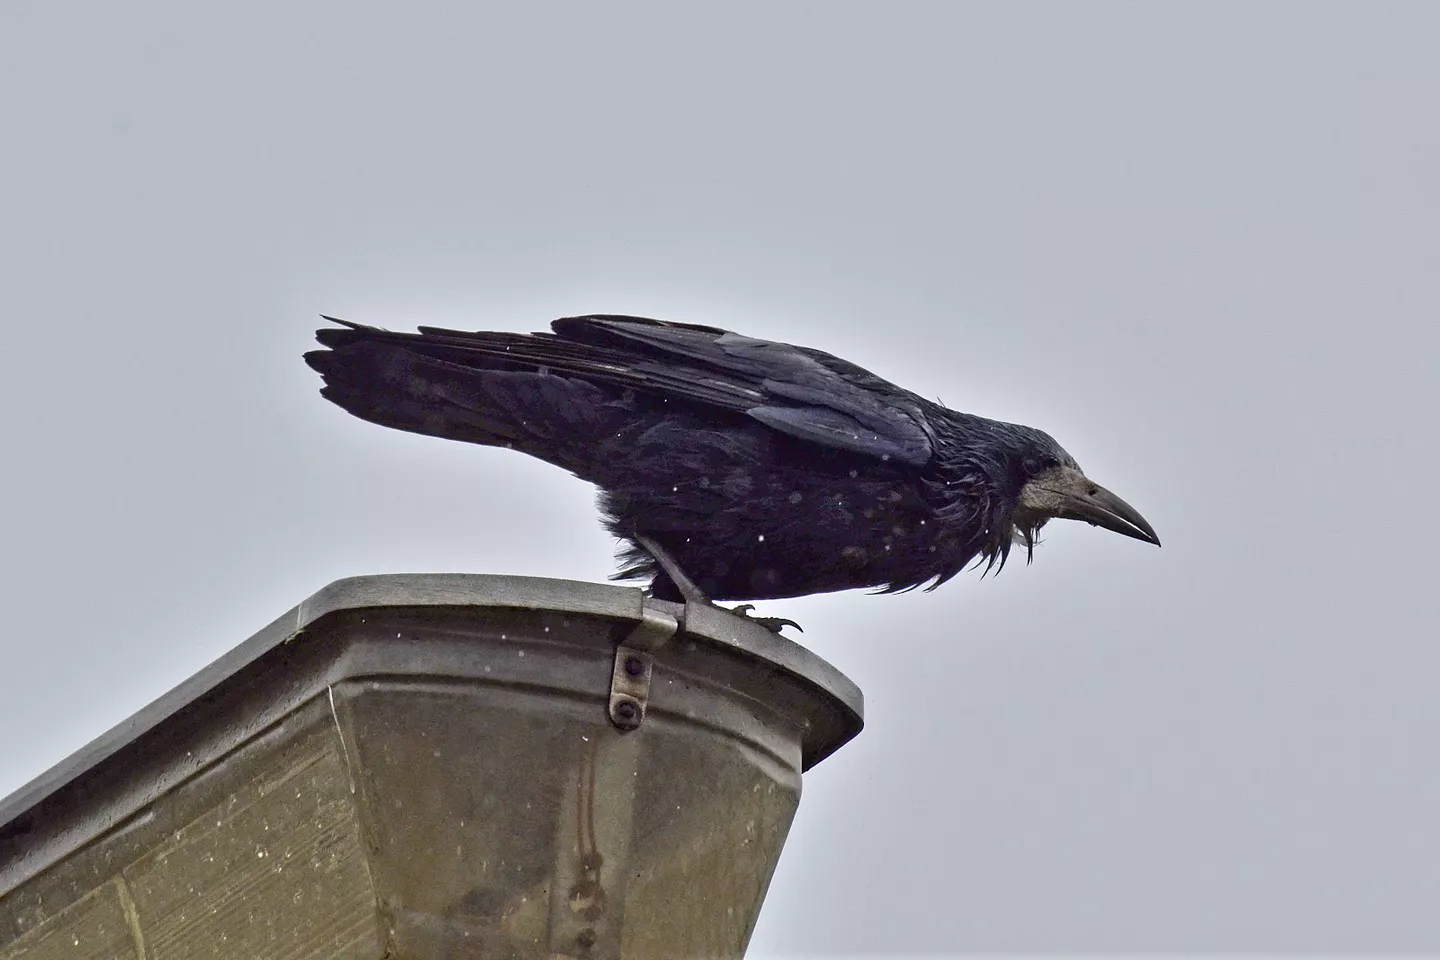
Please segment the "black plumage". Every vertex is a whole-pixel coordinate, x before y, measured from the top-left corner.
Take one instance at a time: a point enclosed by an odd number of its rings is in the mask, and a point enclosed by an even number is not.
[[[712,600],[778,598],[855,588],[895,591],[942,584],[974,561],[1001,568],[1015,541],[1032,551],[1037,530],[1051,517],[1081,519],[1156,544],[1155,532],[1131,507],[1085,478],[1072,458],[1043,431],[952,411],[822,351],[752,338],[710,327],[609,315],[557,319],[549,333],[464,332],[422,327],[419,333],[395,333],[345,322],[316,332],[323,347],[304,358],[325,379],[322,395],[359,418],[407,431],[517,450],[559,466],[598,486],[606,526],[627,544],[618,578],[649,577],[655,597],[698,600],[686,579]]]

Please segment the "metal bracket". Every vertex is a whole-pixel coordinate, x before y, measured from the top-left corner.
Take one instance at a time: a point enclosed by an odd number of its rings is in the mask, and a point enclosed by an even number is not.
[[[643,723],[649,696],[653,666],[653,654],[679,631],[679,624],[675,616],[642,605],[641,619],[630,633],[616,648],[609,695],[608,713],[612,723],[623,732],[635,730]]]

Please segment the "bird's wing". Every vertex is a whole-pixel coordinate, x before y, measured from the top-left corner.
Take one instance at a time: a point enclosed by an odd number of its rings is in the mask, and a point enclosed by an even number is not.
[[[611,315],[592,315],[556,320],[550,333],[470,332],[421,326],[418,333],[391,332],[329,317],[341,326],[317,331],[317,339],[332,352],[384,346],[426,359],[423,376],[442,383],[450,403],[479,413],[496,402],[492,390],[473,396],[476,376],[484,371],[540,371],[745,415],[781,433],[826,447],[917,466],[927,463],[934,453],[934,437],[924,411],[925,401],[855,365],[817,350],[747,337],[717,328]],[[307,361],[324,373],[335,365],[330,352],[307,353]],[[408,365],[392,366],[391,376],[419,377]],[[392,423],[394,410],[386,406],[384,423],[414,430],[413,424]],[[434,394],[435,381],[425,388]]]
[[[664,384],[664,394],[723,406],[742,412],[780,432],[818,444],[913,465],[928,463],[934,451],[934,439],[918,398],[859,367],[820,351],[749,337],[716,328],[618,316],[598,315],[560,319],[552,325],[557,337],[632,354],[631,367],[639,376]]]

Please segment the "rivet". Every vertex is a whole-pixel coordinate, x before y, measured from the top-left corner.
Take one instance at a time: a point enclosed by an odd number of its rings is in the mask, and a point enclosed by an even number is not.
[[[617,719],[623,723],[628,724],[633,724],[638,722],[639,714],[639,708],[637,703],[632,700],[625,699],[618,702],[615,707],[615,714]]]

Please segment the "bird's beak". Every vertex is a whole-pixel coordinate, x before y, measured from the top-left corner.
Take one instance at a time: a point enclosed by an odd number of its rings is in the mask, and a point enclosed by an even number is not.
[[[1080,520],[1132,538],[1159,545],[1160,541],[1154,530],[1141,514],[1119,497],[1085,477],[1079,470],[1068,467],[1055,467],[1033,478],[1021,490],[1021,508],[1055,518]]]

